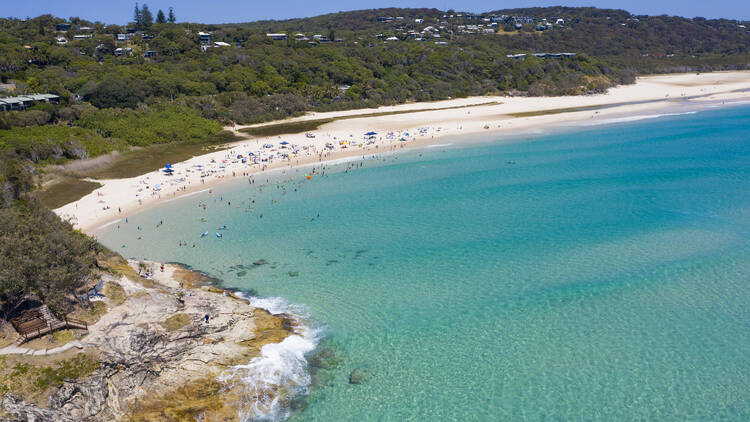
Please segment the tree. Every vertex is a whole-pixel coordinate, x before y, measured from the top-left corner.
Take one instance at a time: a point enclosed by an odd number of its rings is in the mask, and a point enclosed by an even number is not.
[[[137,1],[135,5],[134,17],[134,21],[136,29],[140,29],[142,25],[142,14],[141,9],[140,11]]]
[[[176,18],[174,12],[173,7],[169,7],[169,9],[168,22],[173,23],[177,22],[176,21]]]
[[[166,22],[166,18],[164,13],[160,8],[157,13],[156,22],[156,23],[161,24],[167,23]]]
[[[147,29],[152,25],[154,21],[153,16],[148,7],[147,4],[144,4],[141,10],[141,19],[142,29]]]
[[[62,220],[35,200],[31,199],[17,207],[0,209],[0,300],[4,317],[12,316],[13,312],[26,298],[35,296],[47,304],[53,311],[64,312],[70,311],[75,299],[76,290],[84,286],[95,265],[95,258],[99,248],[93,240],[73,230],[71,225]]]

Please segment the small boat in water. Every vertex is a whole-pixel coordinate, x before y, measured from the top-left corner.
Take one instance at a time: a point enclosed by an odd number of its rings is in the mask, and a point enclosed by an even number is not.
[[[221,238],[222,236],[223,235],[217,232],[215,234],[217,238]]]

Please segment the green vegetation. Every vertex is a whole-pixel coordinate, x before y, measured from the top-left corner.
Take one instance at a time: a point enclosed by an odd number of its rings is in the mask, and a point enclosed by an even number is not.
[[[66,159],[78,159],[96,156],[124,147],[124,142],[111,139],[106,139],[93,130],[75,127],[49,125],[45,126],[16,127],[9,130],[0,130],[0,150],[10,150],[34,163],[51,162],[60,162]]]
[[[39,199],[43,205],[51,209],[55,209],[83,197],[102,185],[100,183],[69,177],[62,176],[51,185],[42,189],[38,193]]]
[[[112,304],[116,306],[124,303],[127,299],[127,295],[123,287],[119,284],[115,282],[109,282],[106,286],[104,294],[109,299]]]
[[[56,367],[34,368],[37,373],[34,383],[36,387],[43,389],[52,386],[62,385],[63,380],[68,379],[77,379],[86,375],[92,372],[99,367],[99,362],[83,353],[79,353],[72,359],[57,362]]]
[[[301,19],[216,25],[167,22],[139,23],[135,15],[129,29],[141,29],[127,42],[117,41],[114,35],[127,33],[127,27],[71,19],[72,30],[56,33],[54,25],[65,20],[46,15],[29,20],[0,18],[0,79],[16,81],[20,90],[48,91],[62,95],[65,111],[39,110],[53,118],[75,115],[76,97],[98,108],[142,108],[162,104],[178,104],[189,107],[205,118],[248,124],[298,115],[308,110],[329,111],[417,101],[426,101],[486,94],[513,93],[529,95],[574,94],[603,90],[615,84],[631,83],[637,73],[746,68],[750,58],[750,34],[729,20],[662,16],[634,16],[623,10],[552,7],[491,11],[483,17],[507,15],[542,19],[563,18],[566,25],[535,33],[531,24],[516,32],[510,18],[498,19],[497,33],[479,35],[460,27],[484,22],[457,15],[451,19],[437,9],[387,9],[346,12]],[[264,34],[274,32],[334,35],[341,42],[272,41]],[[519,61],[505,57],[508,53],[575,52],[576,57],[563,59],[528,58]],[[222,41],[230,46],[202,50],[198,31],[211,32],[211,42]],[[80,25],[95,28],[94,38],[74,41],[72,37]],[[407,35],[407,29],[419,34],[427,25],[439,29],[440,39],[422,33],[420,42]],[[114,56],[117,47],[133,48],[133,55]],[[404,21],[378,22],[380,16],[405,16]],[[385,42],[375,35],[397,36],[398,42]],[[67,36],[68,43],[58,46],[55,36]],[[45,115],[37,113],[23,121],[43,120]],[[425,20],[422,24],[413,23],[416,17]]]
[[[12,357],[0,356],[0,393],[4,394],[8,393],[19,394],[27,398],[39,398],[50,387],[56,387],[62,384],[64,379],[78,379],[89,374],[99,367],[99,362],[94,358],[83,353],[79,353],[69,359],[58,360],[50,365],[48,360],[40,358],[37,362],[27,362],[29,357],[24,357],[26,361],[20,361],[18,357]]]
[[[76,303],[75,292],[86,284],[96,265],[96,254],[103,249],[95,241],[79,232],[73,230],[70,224],[62,220],[35,200],[32,199],[10,207],[0,208],[0,298],[3,315],[6,319],[29,297],[36,297],[57,312],[70,312]]]
[[[182,313],[177,313],[167,318],[164,322],[160,323],[166,330],[172,332],[180,329],[187,325],[191,322],[190,316],[186,314]]]
[[[111,109],[103,110],[94,110],[84,113],[78,122],[81,127],[95,130],[107,137],[121,139],[129,145],[134,146],[145,146],[173,142],[192,143],[200,141],[222,130],[221,125],[217,122],[198,117],[189,110],[182,107],[170,106],[168,107],[158,107],[146,110]]]
[[[332,122],[337,119],[329,118],[331,119],[317,119],[293,122],[280,123],[276,124],[240,129],[240,132],[259,137],[268,137],[286,134],[305,132],[314,130],[323,125]]]
[[[53,333],[54,341],[55,339],[55,344],[59,345],[63,345],[67,343],[75,340],[75,335],[73,331],[69,330],[58,330]]]

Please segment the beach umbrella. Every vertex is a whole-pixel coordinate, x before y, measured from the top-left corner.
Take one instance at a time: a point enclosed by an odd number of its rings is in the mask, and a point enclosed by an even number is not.
[[[169,163],[168,162],[165,166],[165,168],[170,169],[172,165]]]
[[[286,145],[290,143],[286,141],[285,141],[280,142],[281,145]]]
[[[367,136],[372,136],[377,135],[377,133],[373,131],[371,131],[364,134]]]

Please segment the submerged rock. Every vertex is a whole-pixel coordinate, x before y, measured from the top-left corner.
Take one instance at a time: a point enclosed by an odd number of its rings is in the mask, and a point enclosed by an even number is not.
[[[264,259],[260,259],[254,262],[253,263],[254,266],[260,266],[268,264],[268,262]]]
[[[349,383],[355,385],[361,384],[361,383],[365,381],[368,375],[366,370],[365,370],[361,368],[355,368],[350,374],[349,379]]]

